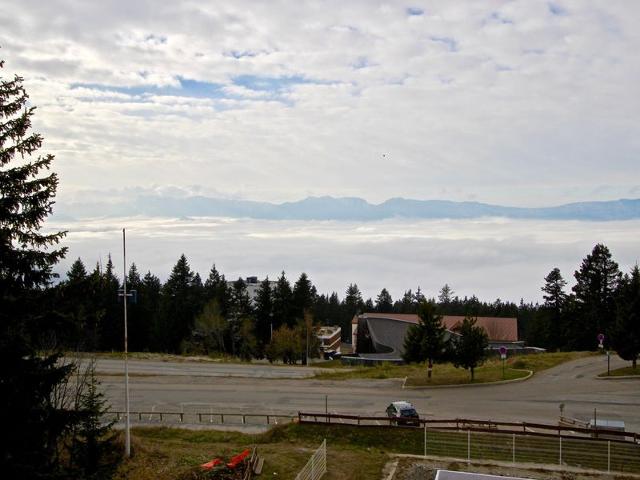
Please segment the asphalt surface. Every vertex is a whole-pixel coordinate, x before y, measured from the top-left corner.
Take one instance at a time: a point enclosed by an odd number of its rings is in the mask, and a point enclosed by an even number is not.
[[[626,423],[626,430],[640,432],[640,379],[599,380],[594,377],[606,370],[606,356],[596,356],[569,362],[535,375],[525,382],[496,385],[438,388],[423,390],[403,390],[401,379],[376,380],[321,381],[303,377],[313,372],[313,367],[290,367],[255,365],[161,362],[137,360],[130,363],[131,411],[205,411],[287,414],[294,414],[300,411],[325,412],[325,395],[329,411],[383,416],[387,405],[394,400],[407,400],[413,403],[422,416],[437,418],[475,418],[484,420],[521,421],[554,423],[558,420],[560,403],[565,405],[564,415],[586,421],[592,418],[596,408],[598,418],[621,420]],[[97,370],[113,410],[124,410],[124,382],[122,360],[99,360]],[[627,365],[616,357],[611,358],[611,369]]]

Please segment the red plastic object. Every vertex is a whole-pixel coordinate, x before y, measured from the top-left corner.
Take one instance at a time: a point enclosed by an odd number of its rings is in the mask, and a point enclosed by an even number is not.
[[[214,459],[201,465],[201,468],[205,470],[210,470],[216,466],[222,464],[223,462],[221,459],[217,458]]]
[[[232,469],[234,468],[239,464],[249,455],[250,451],[247,449],[241,453],[231,458],[230,462],[226,464],[228,468]]]

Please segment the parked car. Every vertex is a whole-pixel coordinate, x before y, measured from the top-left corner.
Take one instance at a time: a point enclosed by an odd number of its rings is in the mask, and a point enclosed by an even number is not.
[[[391,420],[391,422],[397,425],[407,425],[418,426],[420,425],[419,416],[415,408],[411,403],[404,401],[396,401],[389,405],[386,410],[388,416]]]

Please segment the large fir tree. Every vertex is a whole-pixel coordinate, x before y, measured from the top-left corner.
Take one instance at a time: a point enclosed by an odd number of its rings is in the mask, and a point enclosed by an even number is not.
[[[55,476],[58,470],[55,452],[60,438],[71,420],[52,403],[51,391],[70,374],[71,366],[58,366],[57,355],[43,355],[38,350],[38,333],[48,328],[48,309],[43,308],[42,299],[53,276],[52,267],[64,256],[66,249],[57,247],[65,232],[42,233],[41,229],[46,218],[51,213],[58,182],[57,175],[49,171],[54,158],[52,154],[36,155],[44,140],[39,134],[31,132],[31,121],[35,108],[29,105],[21,76],[16,76],[8,81],[0,77],[0,421],[6,433],[0,441],[0,469],[4,478],[29,478]],[[0,70],[4,62],[0,61]]]

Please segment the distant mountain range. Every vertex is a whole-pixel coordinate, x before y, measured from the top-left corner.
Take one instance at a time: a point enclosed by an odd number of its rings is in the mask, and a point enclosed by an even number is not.
[[[441,200],[415,200],[400,198],[392,198],[380,204],[372,204],[360,198],[350,197],[309,197],[299,201],[278,204],[254,201],[221,199],[202,196],[176,197],[144,194],[115,202],[92,202],[90,198],[81,203],[60,203],[55,209],[57,218],[132,216],[136,215],[172,217],[211,216],[276,220],[350,220],[361,221],[397,218],[432,219],[467,219],[485,217],[500,217],[516,219],[573,220],[602,221],[640,219],[640,199],[623,199],[612,201],[579,202],[550,207],[534,208],[500,206],[476,202],[460,202]]]

